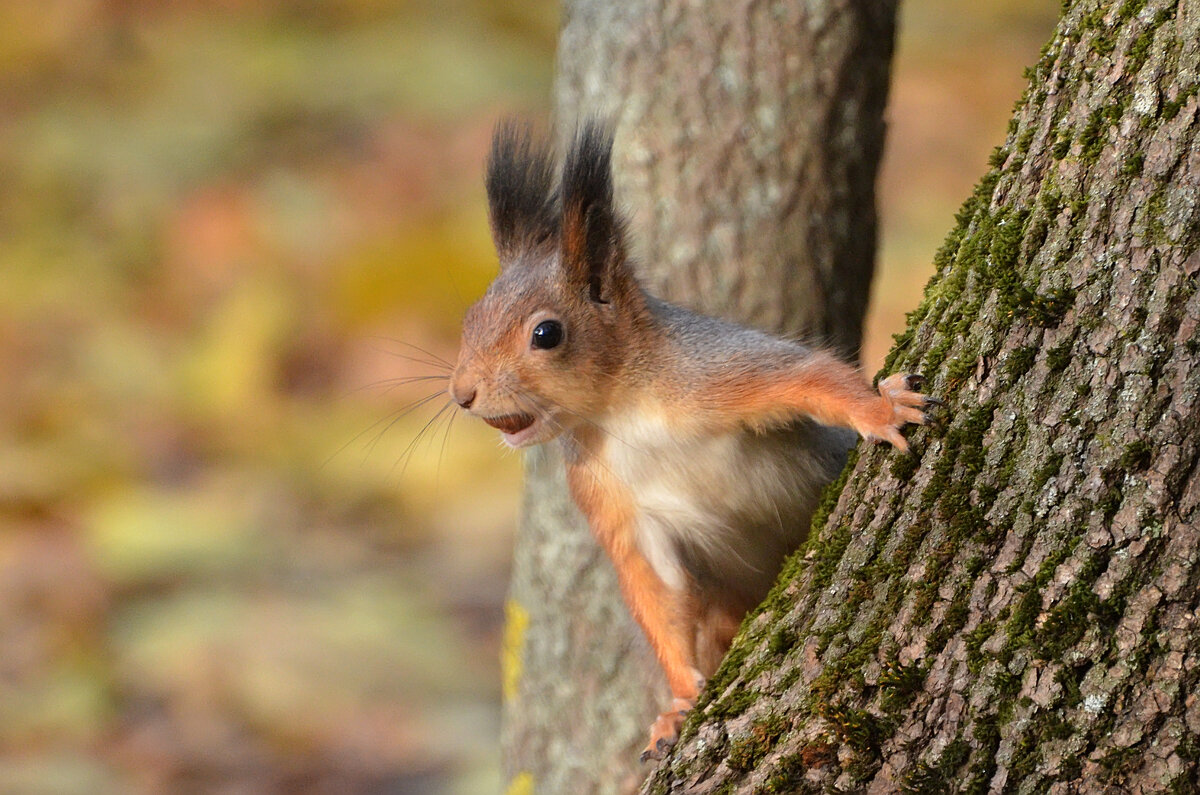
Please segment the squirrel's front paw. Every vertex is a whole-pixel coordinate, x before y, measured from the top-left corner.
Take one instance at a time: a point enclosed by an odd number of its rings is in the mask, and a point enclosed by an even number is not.
[[[645,762],[649,759],[662,760],[675,744],[681,727],[688,712],[694,705],[692,700],[675,698],[672,702],[670,710],[659,715],[651,726],[649,744],[640,756],[640,761]]]
[[[882,398],[882,421],[876,427],[869,429],[869,434],[889,442],[901,451],[907,451],[909,445],[899,429],[907,424],[926,424],[931,420],[927,411],[931,407],[943,405],[940,400],[923,394],[919,392],[925,381],[924,377],[918,374],[897,373],[884,379],[878,384],[878,390]]]

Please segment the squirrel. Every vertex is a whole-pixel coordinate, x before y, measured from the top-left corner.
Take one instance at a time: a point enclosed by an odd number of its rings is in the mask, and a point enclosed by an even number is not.
[[[662,758],[675,742],[684,717],[729,647],[743,617],[765,597],[787,556],[803,542],[821,490],[838,475],[858,434],[909,449],[900,429],[907,423],[924,424],[936,400],[920,393],[922,377],[898,373],[882,380],[874,392],[858,369],[822,350],[688,310],[653,297],[640,287],[627,247],[625,222],[614,206],[611,166],[612,138],[603,125],[591,120],[581,125],[558,176],[550,147],[511,122],[495,129],[485,179],[491,231],[500,261],[500,274],[464,318],[461,350],[447,390],[460,408],[500,431],[513,449],[557,440],[563,452],[570,494],[613,563],[626,604],[647,637],[666,675],[673,701],[652,725],[642,760]]]

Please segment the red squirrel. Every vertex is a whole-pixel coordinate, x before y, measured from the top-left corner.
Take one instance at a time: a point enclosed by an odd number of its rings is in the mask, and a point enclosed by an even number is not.
[[[624,600],[649,640],[666,675],[674,701],[654,722],[643,758],[661,758],[675,741],[684,716],[728,648],[742,619],[766,594],[786,557],[804,540],[820,492],[841,470],[856,433],[908,450],[901,426],[928,421],[924,409],[937,402],[919,393],[920,376],[891,375],[874,392],[858,370],[829,353],[658,300],[640,288],[627,249],[625,224],[614,206],[611,167],[612,139],[601,124],[584,123],[558,173],[548,146],[512,124],[498,126],[485,173],[490,225],[502,269],[485,294],[465,315],[461,349],[448,392],[462,409],[501,431],[506,444],[518,448],[557,440],[564,455],[570,493],[615,567]]]

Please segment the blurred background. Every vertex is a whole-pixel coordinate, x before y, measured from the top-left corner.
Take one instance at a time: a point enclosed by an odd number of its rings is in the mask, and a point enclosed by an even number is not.
[[[461,315],[496,267],[486,228],[480,170],[492,125],[501,114],[547,118],[559,9],[549,0],[503,3],[490,0],[4,0],[0,5],[0,793],[481,793],[498,791],[498,638],[519,486],[519,458],[498,448],[494,432],[439,411],[438,383],[394,380],[442,373],[438,358],[453,360]],[[997,142],[1060,6],[1051,0],[904,1],[882,190],[883,245],[863,361],[873,373],[931,273],[931,258]]]

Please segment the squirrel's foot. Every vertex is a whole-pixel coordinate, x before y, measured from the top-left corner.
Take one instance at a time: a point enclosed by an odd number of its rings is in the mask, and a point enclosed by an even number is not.
[[[693,700],[676,698],[672,701],[670,710],[659,715],[651,726],[649,743],[640,756],[640,761],[644,763],[649,759],[659,760],[663,759],[677,741],[679,731],[688,712],[694,705]]]
[[[924,377],[918,374],[897,373],[884,379],[877,386],[883,402],[883,417],[881,422],[868,430],[867,435],[887,441],[903,452],[908,450],[908,443],[899,430],[906,424],[924,425],[930,423],[930,417],[926,410],[943,404],[940,400],[923,394],[919,392],[925,381]]]

